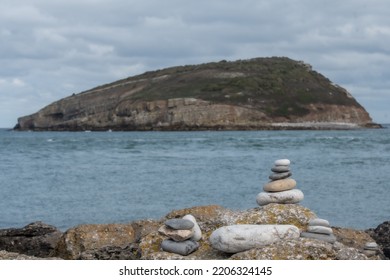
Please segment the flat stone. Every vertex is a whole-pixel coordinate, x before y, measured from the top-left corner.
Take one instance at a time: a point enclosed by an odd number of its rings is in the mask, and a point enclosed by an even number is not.
[[[293,204],[298,203],[303,200],[304,196],[304,194],[298,189],[293,189],[291,190],[284,191],[278,192],[262,192],[257,195],[256,200],[258,204],[258,205],[263,206],[271,203],[288,204]]]
[[[367,249],[363,250],[363,254],[367,256],[368,257],[372,257],[376,255],[377,255],[378,252],[374,250],[365,250]]]
[[[289,177],[293,174],[290,172],[285,172],[281,173],[274,173],[269,176],[269,179],[273,180],[272,181],[284,179]]]
[[[276,160],[274,163],[275,166],[289,166],[290,164],[290,160],[286,159],[278,159],[280,160]]]
[[[168,239],[162,241],[161,245],[161,249],[164,251],[181,255],[186,256],[192,253],[197,250],[199,247],[199,243],[193,240],[187,240],[182,242],[178,242]]]
[[[307,231],[312,233],[316,233],[325,234],[329,235],[333,233],[333,231],[330,227],[320,226],[308,226]]]
[[[210,236],[209,240],[212,247],[220,251],[228,253],[235,253],[244,251],[261,246],[265,246],[278,241],[290,239],[297,239],[300,235],[299,229],[293,225],[270,225],[237,224],[239,225],[234,225],[221,227],[214,231]]]
[[[379,248],[378,244],[375,242],[367,242],[364,247],[364,249],[369,250],[378,250]]]
[[[320,240],[330,243],[332,243],[336,242],[336,237],[332,234],[328,235],[324,234],[313,233],[307,232],[301,232],[300,236],[306,238],[308,238]]]
[[[193,231],[194,233],[192,237],[191,236],[191,240],[197,241],[201,240],[202,236],[202,233],[200,228],[194,216],[190,214],[183,216],[183,219],[188,220],[194,223]]]
[[[183,241],[189,239],[193,236],[194,232],[191,228],[191,230],[175,230],[166,226],[165,224],[158,229],[158,232],[174,240],[175,241]]]
[[[191,221],[187,219],[170,219],[165,221],[165,225],[169,227],[170,228],[178,230],[189,230],[193,228],[194,227],[194,223]]]
[[[273,181],[272,181],[264,185],[263,190],[267,192],[278,192],[290,190],[296,187],[297,183],[294,179],[290,178],[286,178],[288,179],[284,179]]]
[[[310,220],[308,225],[311,226],[320,226],[329,227],[330,225],[328,221],[324,219],[319,218],[315,218]]]
[[[289,166],[288,166],[278,165],[280,166],[275,166],[271,168],[271,171],[278,173],[287,172],[291,171],[290,170]]]

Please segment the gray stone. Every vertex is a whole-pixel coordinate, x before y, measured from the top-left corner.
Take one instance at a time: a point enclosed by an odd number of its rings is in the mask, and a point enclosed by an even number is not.
[[[275,242],[288,239],[297,239],[300,235],[299,229],[293,225],[270,225],[237,224],[239,225],[235,225],[220,227],[211,234],[209,239],[212,247],[220,251],[228,253],[235,253],[245,251],[256,247],[268,245]]]
[[[308,226],[307,231],[313,233],[325,234],[329,235],[333,233],[333,231],[330,227],[320,226]]]
[[[278,159],[280,160],[276,160],[274,163],[275,166],[289,166],[290,164],[290,160],[286,159]]]
[[[293,174],[290,172],[285,172],[281,173],[274,173],[269,176],[269,180],[270,179],[274,181],[275,180],[279,180],[287,178],[291,176]]]
[[[308,225],[311,226],[320,226],[329,227],[330,225],[328,221],[324,219],[316,218],[310,220]]]
[[[336,237],[332,234],[329,235],[316,233],[305,232],[301,232],[300,236],[305,238],[309,238],[314,239],[325,241],[331,243],[337,242],[336,241]]]
[[[194,234],[194,233],[193,229],[189,230],[175,230],[164,225],[158,229],[158,231],[159,233],[168,237],[174,240],[175,241],[183,241],[191,238]]]
[[[296,187],[297,184],[295,180],[291,178],[286,178],[288,179],[284,179],[272,181],[264,185],[263,190],[267,192],[277,192],[290,190]]]
[[[193,228],[194,227],[194,223],[191,221],[187,219],[168,219],[170,220],[166,220],[164,224],[170,228],[178,230],[189,230]]]
[[[181,255],[186,256],[192,253],[197,250],[199,247],[199,243],[193,240],[188,240],[181,242],[176,242],[172,240],[168,239],[162,241],[161,245],[161,249],[164,251]]]
[[[202,236],[202,233],[200,228],[194,216],[190,214],[186,215],[182,218],[188,220],[194,223],[194,225],[193,229],[194,233],[192,237],[191,238],[192,240],[197,241],[201,240]]]
[[[257,195],[256,200],[258,204],[258,205],[263,206],[271,203],[288,204],[293,204],[298,203],[303,200],[304,196],[302,192],[298,189],[293,189],[291,190],[284,191],[278,192],[262,192]]]
[[[280,166],[275,166],[271,168],[271,172],[272,171],[277,173],[288,172],[290,171],[290,167],[288,166],[278,165]]]

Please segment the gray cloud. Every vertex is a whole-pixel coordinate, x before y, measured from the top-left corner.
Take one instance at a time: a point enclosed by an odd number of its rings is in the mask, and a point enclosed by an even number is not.
[[[360,0],[332,1],[268,1],[256,0],[230,1],[214,0],[182,1],[178,0],[158,1],[154,0],[136,1],[114,0],[55,1],[43,0],[32,1],[12,0],[3,0],[0,12],[0,116],[0,126],[13,126],[18,116],[32,113],[51,102],[75,92],[79,92],[95,86],[146,71],[170,66],[200,63],[225,59],[230,60],[264,56],[286,56],[312,64],[314,69],[322,73],[334,82],[348,89],[378,122],[390,122],[390,117],[384,109],[383,104],[390,104],[388,95],[390,63],[390,7],[385,0],[364,1]]]

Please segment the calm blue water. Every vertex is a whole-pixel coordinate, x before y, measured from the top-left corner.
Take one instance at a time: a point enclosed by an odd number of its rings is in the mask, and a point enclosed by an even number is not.
[[[362,229],[373,227],[390,218],[390,128],[378,130],[338,131],[257,131],[235,132],[26,132],[15,132],[0,130],[0,228],[21,227],[31,222],[39,220],[56,226],[63,230],[79,224],[125,222],[147,218],[160,218],[172,210],[200,205],[218,204],[233,209],[244,209],[256,207],[256,196],[268,180],[274,160],[288,157],[292,162],[293,177],[305,195],[302,205],[308,207],[320,217],[328,219],[332,225]]]

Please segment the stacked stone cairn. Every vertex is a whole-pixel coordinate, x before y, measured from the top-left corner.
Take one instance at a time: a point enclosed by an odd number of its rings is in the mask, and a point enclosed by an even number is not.
[[[324,219],[316,218],[310,220],[308,225],[307,232],[301,232],[301,237],[315,239],[325,241],[330,243],[334,243],[336,241],[336,237],[333,235],[333,231],[328,221]]]
[[[169,238],[162,241],[161,245],[161,249],[164,251],[181,255],[186,256],[194,252],[200,247],[198,242],[202,237],[201,229],[197,223],[195,217],[191,215],[187,215],[180,219],[170,219],[165,221],[164,225],[159,228],[157,232]]]
[[[271,170],[273,173],[268,177],[271,181],[264,185],[263,190],[265,191],[258,194],[256,200],[259,206],[263,206],[271,203],[288,204],[293,204],[298,203],[303,200],[304,196],[301,190],[295,188],[297,183],[294,179],[290,178],[292,174],[290,170],[290,160],[286,159],[280,159],[275,161],[274,166]]]
[[[379,245],[375,242],[367,242],[364,247],[363,253],[368,257],[371,257],[377,255],[379,252]]]

